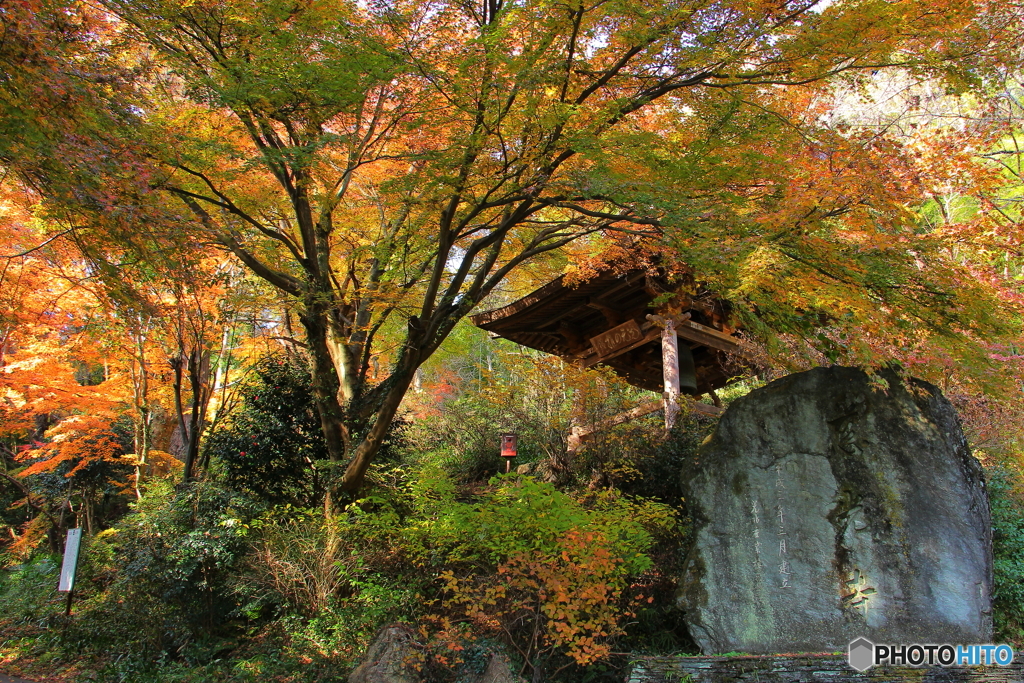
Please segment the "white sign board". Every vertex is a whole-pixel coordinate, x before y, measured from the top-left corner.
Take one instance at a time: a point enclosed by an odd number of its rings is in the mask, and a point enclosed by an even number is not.
[[[68,529],[63,562],[58,590],[64,592],[69,592],[73,590],[81,543],[81,528]]]

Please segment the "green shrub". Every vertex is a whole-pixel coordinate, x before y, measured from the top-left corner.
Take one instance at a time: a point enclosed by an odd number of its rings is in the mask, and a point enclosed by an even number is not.
[[[563,667],[580,674],[579,665],[605,657],[638,603],[637,578],[651,569],[650,552],[675,526],[675,512],[660,503],[625,497],[612,490],[589,491],[576,499],[551,484],[513,475],[471,489],[461,488],[438,467],[425,466],[412,474],[397,467],[381,473],[378,485],[344,514],[326,524],[320,512],[286,505],[264,510],[252,499],[206,481],[177,489],[156,481],[118,526],[87,540],[82,557],[74,620],[62,622],[63,595],[55,593],[58,559],[41,557],[4,577],[0,592],[0,608],[6,608],[6,623],[31,626],[36,656],[53,659],[94,658],[86,667],[102,681],[186,681],[336,680],[357,662],[381,625],[398,620],[424,621],[435,635],[460,639],[467,653],[454,656],[443,639],[433,641],[435,674],[456,676],[482,664],[492,647],[481,645],[480,637],[501,640],[518,659],[550,674]],[[530,640],[535,625],[541,640]],[[474,628],[475,643],[464,638]]]
[[[564,486],[613,485],[636,476],[634,461],[642,454],[648,453],[662,432],[659,418],[644,418],[594,433],[580,452],[568,457],[569,437],[572,427],[590,427],[651,399],[649,395],[630,386],[607,368],[583,370],[553,357],[539,357],[519,352],[499,354],[493,372],[482,369],[476,390],[439,403],[434,412],[423,415],[408,429],[405,450],[409,461],[440,466],[453,479],[461,483],[483,482],[506,467],[499,453],[500,435],[511,432],[519,435],[516,465],[542,462],[542,475]]]
[[[714,430],[718,419],[703,416],[693,411],[679,416],[668,438],[663,438],[662,415],[658,414],[659,423],[646,431],[636,434],[627,452],[634,476],[624,478],[617,483],[619,489],[628,494],[654,499],[679,509],[683,507],[681,497],[681,473],[694,460],[697,450],[702,443]]]
[[[442,576],[444,588],[438,619],[441,636],[456,642],[469,630],[499,638],[537,671],[588,665],[608,656],[614,638],[621,635],[638,596],[630,587],[632,580],[652,567],[648,553],[659,536],[669,534],[675,525],[675,511],[657,502],[628,499],[611,490],[592,493],[582,500],[576,500],[550,484],[515,475],[496,477],[487,490],[474,500],[460,500],[454,483],[437,472],[414,483],[412,497],[417,514],[406,530],[407,553],[414,564],[431,567]]]
[[[237,633],[236,602],[227,584],[248,549],[249,520],[258,510],[251,500],[210,483],[198,482],[174,490],[167,482],[153,482],[132,512],[110,529],[86,540],[82,553],[80,574],[76,586],[75,618],[59,630],[59,648],[70,657],[87,652],[108,659],[113,670],[133,681],[144,671],[175,659],[201,665],[231,648],[231,639]]]
[[[424,583],[414,568],[403,564],[398,543],[401,520],[386,497],[376,496],[362,502],[373,511],[367,512],[357,505],[328,524],[320,512],[284,507],[273,509],[252,524],[256,530],[245,566],[234,585],[235,592],[248,610],[271,606],[283,617],[282,622],[294,646],[346,664],[354,663],[373,634],[386,622],[415,617],[420,610],[416,598],[417,589]]]
[[[993,531],[994,577],[994,619],[997,642],[1012,642],[1019,647],[1024,646],[1024,477],[1018,472],[1002,468],[990,470],[989,489]]]
[[[270,356],[261,360],[240,390],[243,403],[229,421],[210,436],[205,447],[209,454],[224,464],[225,484],[272,504],[290,504],[300,506],[316,506],[322,498],[324,489],[314,463],[328,459],[327,450],[311,390],[311,379],[308,369],[280,356]]]
[[[0,572],[0,613],[5,624],[44,626],[52,622],[54,617],[63,610],[64,594],[57,592],[60,573],[61,561],[59,557],[45,553],[39,553],[28,562],[10,567]]]

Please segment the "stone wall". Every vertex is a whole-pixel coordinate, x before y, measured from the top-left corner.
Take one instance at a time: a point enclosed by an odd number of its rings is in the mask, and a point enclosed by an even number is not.
[[[954,683],[1004,683],[1024,681],[1024,664],[1016,662],[1007,667],[921,667],[873,667],[862,673],[852,670],[844,658],[833,656],[750,656],[744,657],[652,657],[640,658],[635,662],[626,683],[807,683],[825,681],[833,683],[887,682]]]

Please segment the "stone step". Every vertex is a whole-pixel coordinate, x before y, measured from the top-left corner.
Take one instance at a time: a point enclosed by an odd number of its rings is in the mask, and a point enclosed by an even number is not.
[[[1024,683],[1024,662],[1015,661],[1007,667],[991,666],[967,667],[872,667],[863,672],[857,672],[850,667],[845,658],[833,655],[701,656],[642,657],[635,660],[625,683],[845,683],[849,682],[898,683],[909,681],[916,683]]]

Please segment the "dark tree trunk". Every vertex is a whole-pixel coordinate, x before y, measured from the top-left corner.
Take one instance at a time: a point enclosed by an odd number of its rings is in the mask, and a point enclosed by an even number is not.
[[[209,374],[209,352],[197,345],[189,353],[186,360],[183,348],[181,355],[170,361],[175,373],[175,407],[177,412],[179,428],[185,445],[183,482],[194,480],[201,438],[205,423],[206,413],[210,397]],[[191,391],[191,404],[187,423],[182,398],[182,386],[183,374],[187,367]]]
[[[339,470],[348,456],[349,432],[346,422],[346,413],[338,399],[340,381],[328,347],[328,331],[325,313],[320,306],[314,304],[301,314],[300,320],[306,331],[311,367],[313,397],[319,415],[332,470],[325,474],[325,513],[329,518],[338,511],[340,503]]]

